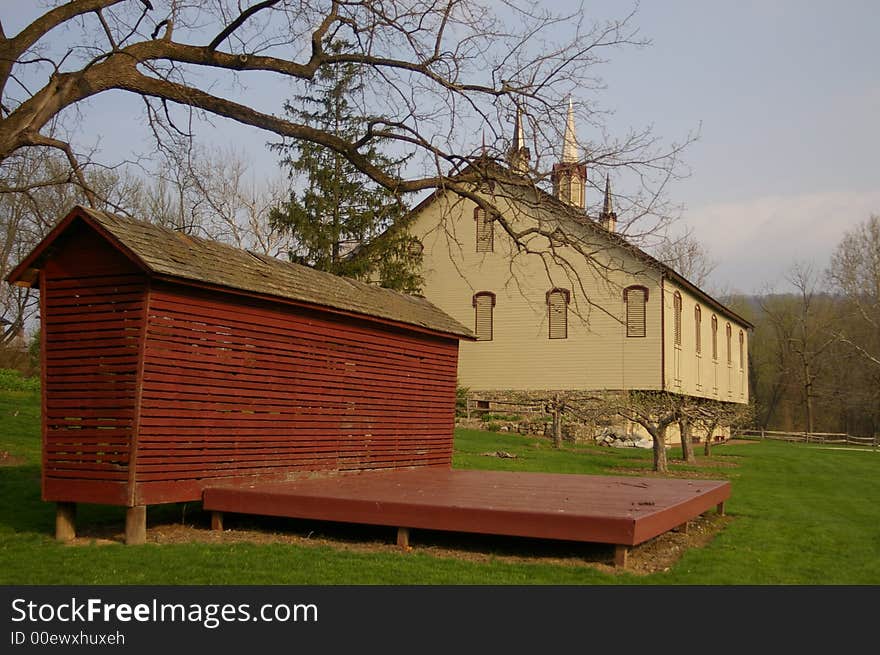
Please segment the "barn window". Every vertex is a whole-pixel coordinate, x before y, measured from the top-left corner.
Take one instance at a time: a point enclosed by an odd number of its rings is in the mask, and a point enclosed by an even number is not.
[[[731,343],[732,329],[730,323],[726,323],[726,342],[727,352],[726,350],[727,358],[727,363],[729,367],[732,363],[732,348]]]
[[[697,354],[701,354],[701,309],[698,304],[695,308],[695,349]]]
[[[555,288],[547,292],[546,299],[548,309],[549,339],[563,339],[567,338],[567,309],[570,298],[570,292],[565,289]]]
[[[475,333],[478,341],[489,341],[493,339],[493,310],[496,298],[494,293],[488,292],[479,292],[473,296],[472,301],[475,313]]]
[[[742,371],[744,367],[744,334],[741,329],[739,332],[739,367]]]
[[[646,337],[646,304],[648,301],[648,289],[643,286],[631,286],[624,289],[624,301],[626,305],[626,331],[627,337]]]
[[[492,217],[483,209],[477,206],[474,210],[474,215],[476,226],[476,252],[494,252],[494,231]]]
[[[674,344],[680,347],[682,344],[681,322],[682,306],[682,298],[680,293],[676,291],[673,298],[674,314]]]
[[[717,342],[717,334],[718,324],[717,317],[713,314],[711,321],[712,343],[712,358],[717,361],[718,357]]]

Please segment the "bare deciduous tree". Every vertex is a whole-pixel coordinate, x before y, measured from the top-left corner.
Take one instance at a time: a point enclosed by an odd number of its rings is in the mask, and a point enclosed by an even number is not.
[[[796,291],[794,295],[776,303],[766,298],[761,301],[762,311],[774,330],[777,347],[776,359],[779,367],[779,385],[785,384],[792,379],[797,381],[804,410],[804,429],[812,433],[815,428],[814,404],[818,395],[818,382],[828,372],[829,350],[836,340],[834,333],[835,312],[827,295],[819,293],[815,273],[809,265],[794,264],[786,278]]]
[[[645,44],[627,16],[620,20],[587,22],[580,7],[569,15],[554,14],[520,0],[485,5],[478,0],[449,0],[427,3],[404,0],[288,0],[187,2],[183,0],[81,0],[55,3],[12,36],[0,30],[0,161],[30,148],[55,149],[68,164],[69,178],[79,184],[91,205],[101,203],[84,174],[91,162],[76,140],[50,134],[46,129],[57,117],[115,90],[141,97],[159,148],[174,151],[173,141],[191,136],[191,123],[201,116],[229,119],[294,140],[305,140],[338,152],[378,184],[399,193],[449,189],[493,212],[502,228],[520,245],[543,231],[542,225],[522,227],[476,192],[474,186],[496,169],[472,166],[473,162],[506,158],[512,114],[519,110],[528,126],[529,184],[546,185],[550,164],[557,160],[567,96],[574,95],[580,115],[602,135],[601,113],[592,94],[602,87],[596,67],[617,46]],[[259,108],[224,90],[267,74],[296,86],[314,78],[320,69],[357,65],[366,81],[358,113],[369,118],[353,138],[344,138]],[[671,215],[664,200],[667,183],[676,176],[682,144],[663,145],[647,130],[636,130],[616,140],[604,138],[582,149],[583,162],[595,168],[633,174],[627,191],[617,196],[623,230],[634,239],[658,229]],[[372,163],[363,153],[378,139],[412,157],[403,175]],[[354,45],[350,50],[334,51],[324,45],[340,38]],[[476,146],[481,131],[489,136],[484,149]]]
[[[711,274],[717,266],[717,262],[713,261],[706,247],[695,238],[691,232],[687,232],[679,236],[662,241],[654,251],[654,256],[662,262],[675,270],[698,287],[705,288]]]
[[[860,355],[870,365],[880,367],[880,216],[872,215],[869,219],[844,236],[834,252],[827,274],[833,288],[845,298],[847,305],[845,309],[847,316],[837,336]]]
[[[59,217],[68,211],[72,204],[86,202],[79,186],[67,183],[70,173],[68,163],[53,153],[41,148],[18,151],[0,163],[0,178],[7,187],[19,190],[13,193],[0,193],[0,279],[4,279],[7,274],[49,231]],[[0,311],[5,321],[1,343],[8,343],[20,335],[36,311],[35,298],[31,288],[12,287],[0,284]],[[112,170],[95,168],[87,172],[84,176],[95,198],[102,198],[114,204],[130,204],[141,193],[139,180]],[[98,202],[99,207],[107,206],[102,202]]]
[[[690,401],[689,397],[658,391],[631,391],[624,393],[607,395],[603,400],[604,407],[627,420],[641,425],[651,436],[653,444],[653,471],[664,473],[668,471],[666,448],[666,430],[681,417],[684,405]]]

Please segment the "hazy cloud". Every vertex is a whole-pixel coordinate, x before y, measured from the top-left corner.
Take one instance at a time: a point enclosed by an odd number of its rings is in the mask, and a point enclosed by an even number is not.
[[[713,286],[744,292],[760,292],[768,288],[785,289],[785,272],[797,261],[808,262],[821,272],[827,265],[831,254],[843,235],[872,214],[880,213],[880,191],[854,192],[835,191],[783,196],[765,196],[737,203],[710,204],[688,210],[685,222],[693,228],[695,237],[701,241],[719,263],[712,276]]]

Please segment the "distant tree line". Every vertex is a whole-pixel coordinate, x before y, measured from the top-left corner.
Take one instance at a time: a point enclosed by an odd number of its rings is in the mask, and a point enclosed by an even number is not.
[[[755,406],[755,422],[762,428],[788,431],[839,432],[869,436],[880,432],[880,216],[874,215],[845,235],[835,249],[827,270],[822,271],[803,264],[794,264],[786,277],[795,291],[788,293],[729,297],[728,302],[756,325],[750,343],[750,386]]]

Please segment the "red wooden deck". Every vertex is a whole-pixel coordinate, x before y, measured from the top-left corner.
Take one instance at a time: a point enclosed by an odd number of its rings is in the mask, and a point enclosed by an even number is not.
[[[609,543],[621,546],[634,546],[665,532],[724,502],[730,495],[730,482],[722,481],[459,470],[434,467],[346,474],[250,486],[210,486],[204,490],[203,507],[207,510],[439,530]]]

